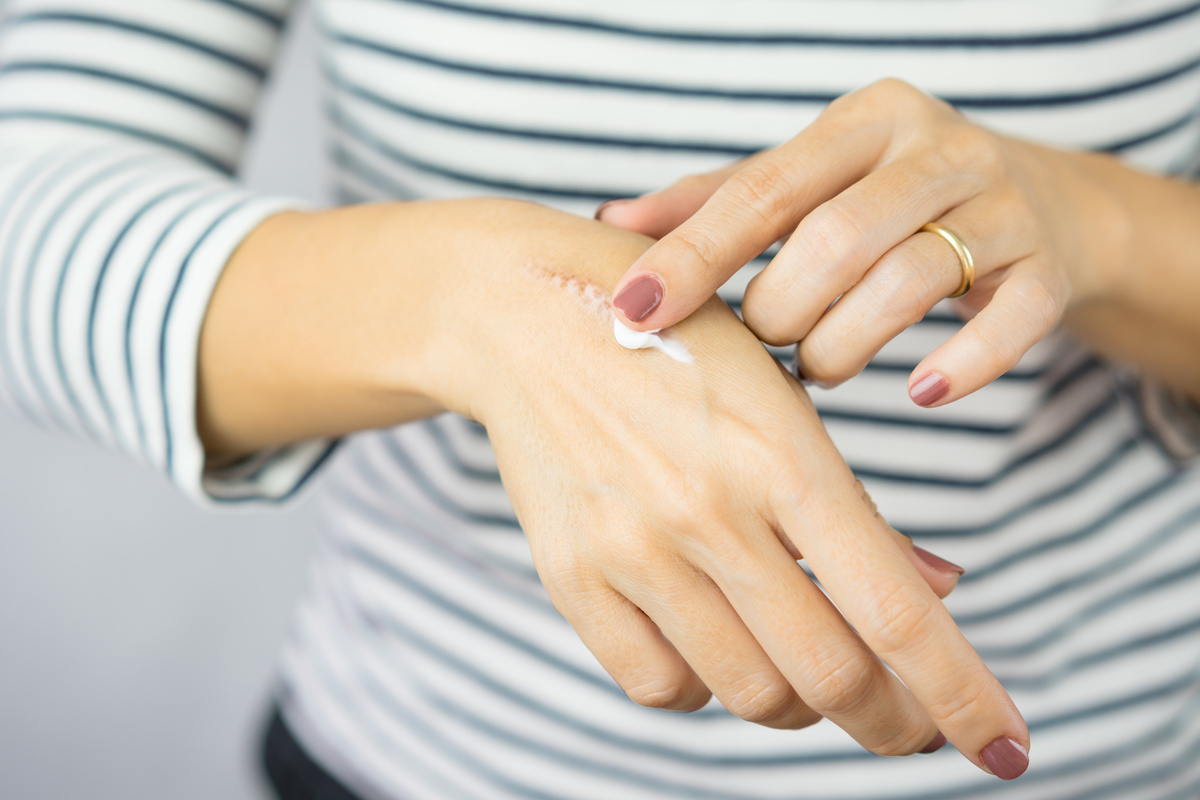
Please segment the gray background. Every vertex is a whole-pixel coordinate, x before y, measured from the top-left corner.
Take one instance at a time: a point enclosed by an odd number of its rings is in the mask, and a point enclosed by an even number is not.
[[[306,562],[314,531],[311,505],[303,502],[285,513],[213,515],[194,508],[159,477],[97,447],[35,430],[7,413],[0,413],[0,796],[2,800],[57,798],[249,799],[267,796],[254,767],[254,749],[292,607],[304,584]],[[245,170],[246,180],[255,187],[321,200],[326,189],[311,18],[306,11],[294,21],[266,97]]]

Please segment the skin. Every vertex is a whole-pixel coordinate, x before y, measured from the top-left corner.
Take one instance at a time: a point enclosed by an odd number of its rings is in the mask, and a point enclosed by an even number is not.
[[[614,343],[606,292],[654,242],[646,237],[529,204],[497,199],[361,206],[272,217],[253,232],[229,262],[211,303],[200,340],[200,432],[213,464],[275,444],[402,423],[449,409],[484,423],[494,444],[502,477],[551,600],[617,682],[639,704],[683,711],[700,708],[713,694],[735,714],[763,725],[797,729],[827,716],[874,753],[912,754],[945,737],[982,769],[981,749],[1004,737],[1028,747],[1028,729],[1009,697],[967,642],[941,603],[962,571],[926,559],[882,519],[831,443],[803,389],[720,300],[707,299],[671,333],[689,346],[696,363],[682,365],[655,351],[628,351]],[[795,561],[803,556],[833,600],[828,600]]]
[[[982,130],[945,104],[900,81],[887,80],[836,100],[811,126],[780,147],[714,173],[687,178],[662,192],[602,207],[602,220],[661,239],[621,278],[617,293],[645,274],[660,280],[665,297],[649,317],[625,322],[637,330],[669,327],[688,315],[737,269],[779,239],[788,239],[766,269],[749,284],[743,307],[746,324],[764,341],[777,345],[796,343],[799,369],[819,385],[834,386],[857,374],[883,345],[959,287],[960,261],[945,241],[919,228],[933,220],[956,232],[973,252],[978,276],[972,290],[955,303],[967,322],[959,333],[929,354],[910,374],[910,395],[928,376],[943,377],[945,393],[925,406],[944,405],[974,392],[1014,366],[1024,353],[1060,323],[1101,355],[1127,363],[1198,401],[1200,394],[1200,189],[1196,185],[1140,172],[1107,155],[1056,151]]]

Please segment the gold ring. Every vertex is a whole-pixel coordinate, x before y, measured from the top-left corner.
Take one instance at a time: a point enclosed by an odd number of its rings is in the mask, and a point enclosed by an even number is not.
[[[971,289],[975,278],[975,268],[973,256],[967,246],[959,236],[949,229],[936,223],[931,222],[923,226],[920,230],[937,234],[951,246],[959,260],[961,269],[961,280],[958,289],[947,297],[952,298],[961,297]]]

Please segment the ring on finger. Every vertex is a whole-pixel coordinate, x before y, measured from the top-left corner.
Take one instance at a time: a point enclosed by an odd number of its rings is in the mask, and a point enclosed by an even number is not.
[[[961,278],[959,286],[955,292],[948,295],[949,299],[964,296],[972,287],[975,277],[975,268],[973,255],[963,240],[955,233],[948,228],[939,224],[931,222],[924,225],[920,230],[936,234],[946,241],[952,248],[958,258],[961,269]]]

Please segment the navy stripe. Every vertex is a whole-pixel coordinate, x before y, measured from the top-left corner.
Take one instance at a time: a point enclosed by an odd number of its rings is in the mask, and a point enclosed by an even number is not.
[[[125,354],[126,378],[131,391],[131,400],[133,415],[136,424],[141,452],[150,460],[144,419],[138,394],[134,371],[134,361],[132,353],[133,342],[132,327],[145,278],[161,247],[171,233],[176,229],[177,225],[203,204],[224,194],[227,190],[223,187],[196,198],[177,214],[173,220],[164,227],[155,243],[146,257],[131,292],[125,322]]]
[[[748,756],[708,755],[671,748],[660,740],[634,740],[588,724],[586,719],[565,715],[553,706],[514,690],[410,627],[399,618],[375,614],[370,617],[370,624],[387,630],[408,646],[414,646],[430,658],[454,670],[491,693],[554,722],[610,744],[682,763],[724,768],[750,768],[874,760],[878,757],[866,751],[854,749],[773,756]],[[1022,783],[1026,786],[1067,776],[1075,776],[1086,770],[1154,751],[1155,747],[1171,740],[1182,719],[1190,719],[1190,715],[1181,714],[1166,725],[1133,743],[1123,743],[1109,751],[1098,753],[1029,775]],[[1101,716],[1174,695],[1195,685],[1196,674],[1190,673],[1182,678],[1101,704],[1073,710],[1052,717],[1030,720],[1030,734]],[[956,798],[981,796],[1003,790],[1004,784],[981,777],[978,785],[973,783],[940,792],[923,792],[911,795],[912,799]],[[445,699],[426,693],[435,704],[446,705]],[[396,660],[379,653],[391,664]],[[404,670],[403,666],[396,664],[397,671]],[[381,700],[394,698],[389,693]],[[662,713],[645,708],[648,713]]]
[[[266,496],[256,486],[254,494],[243,496],[229,496],[209,495],[209,499],[218,504],[233,506],[242,503],[261,503],[265,498],[276,504],[282,504],[292,499],[307,487],[308,483],[315,474],[319,472],[340,447],[344,440],[340,438],[332,439],[323,452],[306,468],[289,488],[283,494]]]
[[[28,218],[33,212],[33,208],[38,200],[22,204],[19,218],[15,219],[7,233],[7,240],[3,256],[0,260],[0,368],[11,391],[12,402],[28,420],[41,427],[47,427],[30,401],[19,390],[17,374],[10,346],[17,343],[8,341],[6,319],[9,294],[12,289],[13,261],[18,242],[27,227]],[[12,208],[21,194],[33,184],[39,175],[60,153],[51,150],[33,160],[9,185],[9,191],[0,207],[0,220],[6,221],[13,219]],[[44,181],[55,180],[57,172],[74,167],[79,155],[50,172],[50,176],[42,176]],[[34,191],[33,196],[37,199],[41,194],[40,189]]]
[[[193,95],[160,83],[99,68],[58,62],[11,62],[0,67],[0,76],[6,73],[39,72],[79,75],[99,79],[140,89],[153,94],[173,99],[219,117],[244,130],[249,126],[249,117],[242,113],[229,109]],[[83,91],[78,87],[74,87],[73,91]]]
[[[1192,637],[1200,631],[1200,618],[1148,633],[1136,639],[1074,659],[1066,666],[1072,670],[1079,670],[1125,656],[1126,654],[1168,643],[1172,643],[1183,637]]]
[[[493,526],[521,531],[519,522],[514,516],[477,512],[463,506],[448,496],[428,478],[408,454],[404,446],[392,436],[380,436],[379,440],[389,458],[398,466],[421,495],[444,513],[463,522],[474,524]]]
[[[892,483],[905,483],[961,489],[988,489],[1009,478],[1020,469],[1069,444],[1085,432],[1094,428],[1103,420],[1112,416],[1111,412],[1119,407],[1118,399],[1115,394],[1108,394],[1082,416],[1052,438],[1033,448],[1010,459],[991,474],[980,477],[962,477],[940,474],[919,472],[915,469],[904,472],[866,467],[854,464],[855,475],[860,478]]]
[[[418,597],[444,613],[460,620],[482,635],[495,640],[606,695],[625,698],[624,692],[610,679],[595,672],[589,672],[565,660],[507,629],[499,626],[451,598],[427,585],[412,574],[391,563],[380,560],[378,556],[359,549],[355,561],[386,577],[389,583]],[[356,548],[347,541],[334,540],[329,543],[340,552],[348,554]],[[368,467],[360,465],[360,470]],[[572,635],[569,630],[563,632]]]
[[[844,750],[770,756],[710,755],[673,747],[661,740],[633,739],[611,730],[589,724],[586,719],[568,715],[555,706],[500,682],[484,668],[460,659],[456,654],[407,625],[403,619],[395,616],[374,614],[370,618],[373,624],[389,631],[407,646],[416,647],[430,658],[442,663],[488,691],[531,712],[605,742],[685,763],[732,767],[747,766],[759,767],[835,761],[858,761],[878,758],[869,752],[852,748]],[[362,551],[356,561],[388,580],[394,579],[394,568],[379,561],[375,554]],[[711,715],[717,724],[733,719],[723,708],[713,706],[702,710],[716,712]],[[609,683],[612,692],[624,702],[634,705],[614,683]],[[635,713],[668,714],[672,713],[634,706]],[[338,541],[339,550],[346,551],[346,544]],[[695,717],[698,712],[692,712],[688,717]]]
[[[31,120],[67,123],[85,126],[118,133],[144,140],[181,152],[226,175],[232,174],[235,165],[226,163],[192,146],[166,136],[139,128],[94,117],[37,110],[10,110],[0,111],[0,120]]]
[[[1098,152],[1119,153],[1152,143],[1186,128],[1200,118],[1200,106],[1173,120],[1142,134],[1132,136],[1095,148]]]
[[[1122,589],[1078,610],[1067,619],[1020,643],[978,648],[987,659],[1016,658],[1035,654],[1071,634],[1089,622],[1122,604],[1166,589],[1179,582],[1193,580],[1200,572],[1200,559]],[[1156,548],[1191,530],[1200,519],[1200,505],[1178,516],[1165,526],[1155,531],[1148,540],[1099,566],[1011,603],[971,616],[954,615],[960,626],[975,623],[983,619],[997,619],[1030,609],[1070,590],[1084,587],[1104,578],[1110,578],[1120,569],[1126,569],[1152,555]]]
[[[196,254],[212,233],[226,220],[251,202],[251,198],[245,198],[226,209],[208,226],[192,245],[176,274],[173,286],[164,309],[159,348],[160,397],[163,411],[163,430],[165,438],[165,467],[168,475],[175,479],[173,457],[173,438],[170,407],[167,390],[169,383],[167,376],[168,361],[166,357],[170,333],[171,317],[179,291]],[[195,420],[189,420],[183,427],[194,428]],[[194,363],[190,368],[195,369]]]
[[[1200,748],[1200,735],[1193,734],[1180,753],[1165,765],[1156,764],[1129,774],[1120,780],[1115,780],[1104,774],[1115,765],[1141,755],[1159,753],[1177,743],[1195,718],[1199,706],[1194,691],[1167,723],[1150,731],[1148,735],[1132,742],[1120,742],[1085,757],[1052,767],[1040,769],[1029,778],[1067,778],[1070,782],[1060,788],[1060,792],[1078,789],[1078,793],[1055,795],[1055,800],[1094,800],[1105,797],[1138,798],[1142,800],[1146,788],[1156,783],[1161,784],[1168,773],[1175,774],[1195,764],[1193,754]],[[1097,772],[1101,773],[1093,779],[1100,782],[1081,788],[1081,776],[1090,776]]]
[[[522,735],[516,730],[499,728],[460,704],[427,690],[422,694],[440,713],[460,721],[508,746],[516,746],[559,765],[567,765],[598,776],[624,782],[643,789],[654,789],[674,796],[718,800],[743,800],[744,795],[713,791],[668,781],[653,775],[622,768],[618,762],[605,762],[584,758],[565,749],[551,746]],[[368,669],[361,673],[363,687],[378,706],[388,708],[409,727],[431,742],[463,769],[517,792],[519,796],[571,800],[565,796],[547,794],[531,786],[514,781],[499,773],[430,725],[384,685],[373,678]],[[379,653],[378,658],[415,688],[421,685],[420,676],[402,660]],[[647,749],[642,742],[620,742],[627,749],[644,754]],[[588,735],[593,735],[589,727],[565,720],[556,720]],[[864,751],[852,754],[855,761],[875,757]],[[689,759],[705,766],[714,766],[713,760]],[[849,759],[825,756],[824,762]],[[344,637],[338,637],[347,648],[352,646]],[[799,759],[788,759],[787,764],[795,764]],[[410,641],[407,629],[404,641]]]
[[[603,136],[573,132],[507,126],[436,113],[380,95],[356,84],[340,75],[330,61],[326,59],[324,72],[331,84],[344,93],[376,107],[405,117],[457,129],[530,141],[550,141],[576,145],[679,152],[713,153],[741,159],[775,145],[771,143],[747,145],[696,140],[666,140],[608,135]]]
[[[483,800],[483,798],[469,796],[431,769],[424,759],[416,758],[405,748],[398,746],[394,734],[379,729],[373,722],[376,716],[370,713],[344,688],[346,682],[341,678],[342,671],[322,657],[328,650],[322,643],[302,635],[298,644],[308,653],[318,655],[304,659],[304,667],[313,673],[316,679],[330,695],[338,711],[352,718],[356,735],[367,739],[392,760],[403,765],[406,773],[418,775],[436,784],[439,798],[454,798],[458,800]],[[361,751],[361,745],[358,741],[352,745],[340,736],[336,725],[330,725],[326,719],[320,730],[321,738],[337,746],[339,752],[351,759]],[[301,707],[299,713],[308,720],[313,709]],[[296,706],[305,706],[301,695]],[[304,626],[300,626],[301,635],[307,632]],[[318,713],[321,720],[327,715]]]
[[[75,414],[81,425],[92,438],[99,441],[104,440],[98,428],[88,416],[68,377],[61,341],[62,337],[61,307],[68,276],[80,244],[92,229],[98,217],[122,196],[153,179],[155,175],[142,171],[124,182],[101,201],[96,203],[85,221],[76,229],[74,239],[62,262],[52,305],[50,326],[52,339],[51,347],[59,380]],[[101,180],[125,169],[135,161],[142,161],[146,167],[153,163],[143,156],[119,164],[95,177],[92,181],[77,188],[73,196],[61,207],[60,212],[64,212],[89,189]],[[57,220],[46,225],[46,231],[50,233]],[[95,307],[96,297],[93,292],[91,305]]]
[[[5,20],[6,27],[47,22],[78,24],[113,29],[171,43],[192,51],[204,54],[222,62],[240,69],[260,80],[266,77],[266,69],[234,53],[226,51],[212,45],[171,32],[141,24],[113,18],[72,12],[37,12],[16,15]]]
[[[444,58],[344,33],[330,31],[326,34],[343,45],[438,69],[490,78],[624,92],[714,98],[736,101],[826,105],[841,96],[860,87],[848,86],[840,91],[786,91],[750,88],[726,89],[709,86],[655,83],[507,68]],[[1135,80],[1079,91],[1034,94],[982,95],[936,94],[939,98],[958,108],[971,110],[1009,108],[1018,109],[1076,105],[1117,97],[1150,88],[1190,74],[1200,68],[1200,59],[1193,59],[1165,70]]]
[[[652,28],[604,22],[600,20],[488,8],[447,0],[393,0],[397,2],[479,17],[616,34],[624,36],[689,42],[767,46],[809,45],[842,47],[903,48],[1026,48],[1091,43],[1152,29],[1193,16],[1200,10],[1200,3],[1190,3],[1169,11],[1125,22],[1072,31],[1002,35],[950,34],[939,36],[903,36],[753,33],[738,33]]]
[[[1195,667],[1178,677],[1157,685],[1128,694],[1115,696],[1112,700],[1092,706],[1067,711],[1048,717],[1035,720],[1029,724],[1030,732],[1073,724],[1159,700],[1165,699],[1189,690],[1194,695],[1198,687],[1199,676]],[[1014,685],[1020,681],[1013,681]]]
[[[518,601],[529,609],[556,619],[560,616],[545,593],[536,570],[526,565],[507,565],[499,569],[462,548],[431,520],[425,519],[414,520],[408,513],[399,519],[395,511],[382,507],[378,497],[395,497],[395,484],[384,481],[378,473],[367,466],[362,456],[357,456],[348,464],[353,476],[374,493],[374,497],[369,497],[357,487],[353,487],[342,481],[333,483],[326,493],[340,505],[385,533],[394,531],[399,521],[405,526],[404,530],[412,535],[404,539],[405,545],[417,545],[424,553],[457,569],[471,568],[474,581],[482,581],[492,589]],[[347,544],[346,548],[383,561],[390,559],[356,544]],[[416,511],[407,506],[405,511]]]
[[[27,262],[29,266],[18,311],[18,326],[22,333],[21,341],[30,379],[44,415],[66,430],[72,428],[68,420],[59,414],[60,409],[56,407],[45,379],[38,368],[33,350],[31,312],[36,269],[51,233],[67,210],[77,201],[82,193],[139,160],[145,160],[145,155],[137,155],[106,165],[74,187],[70,196],[53,210],[46,222],[39,227],[33,250]],[[21,229],[25,229],[29,218],[45,200],[51,191],[60,187],[64,181],[58,178],[75,177],[72,173],[81,169],[80,162],[105,150],[91,150],[80,154],[58,170],[40,189],[38,194],[32,199],[20,224]],[[70,387],[63,385],[64,393],[70,394]]]
[[[384,140],[344,116],[339,116],[332,121],[336,128],[353,140],[389,161],[444,178],[479,187],[506,192],[549,197],[582,199],[597,203],[615,196],[635,196],[648,189],[580,188],[569,184],[553,185],[541,184],[483,176],[439,165],[411,154]],[[364,165],[360,166],[357,159],[340,147],[339,162],[348,168],[363,172],[364,177],[378,171]]]
[[[501,481],[498,469],[491,466],[484,468],[475,467],[467,463],[458,455],[446,433],[434,419],[423,422],[421,427],[427,431],[440,453],[444,461],[460,475],[468,478],[493,484]]]
[[[1017,382],[1033,382],[1044,378],[1048,371],[1058,366],[1050,359],[1047,364],[1042,364],[1026,369],[1015,368],[1004,373],[993,381],[1001,383],[1010,381]],[[898,373],[909,374],[918,366],[919,362],[902,361],[890,361],[879,358],[874,358],[863,368],[863,372]]]
[[[198,188],[203,184],[199,182],[192,182],[172,187],[154,197],[134,213],[114,239],[102,262],[97,274],[90,307],[87,331],[87,346],[89,367],[94,385],[109,424],[109,429],[113,431],[115,438],[119,429],[116,415],[99,375],[95,348],[96,338],[96,324],[100,299],[102,295],[106,278],[114,256],[127,235],[149,210],[173,196]]]
[[[285,20],[284,16],[277,15],[242,0],[207,0],[233,9],[266,23],[276,29],[282,28]]]
[[[975,537],[988,534],[1034,512],[1085,488],[1122,462],[1124,458],[1137,450],[1141,440],[1136,435],[1125,440],[1082,474],[1065,484],[1006,511],[989,521],[972,525],[944,526],[904,526],[902,532],[914,538],[928,537],[933,538]]]
[[[959,585],[966,585],[994,577],[1026,561],[1079,543],[1094,535],[1102,529],[1111,526],[1179,484],[1184,473],[1173,473],[1153,480],[1130,496],[1121,499],[1116,505],[1109,508],[1098,508],[1092,521],[1078,528],[1069,528],[1067,534],[1055,535],[1048,532],[1039,535],[1037,543],[1029,547],[1004,556],[990,564],[975,566],[959,579]],[[955,616],[965,622],[983,621],[987,618],[967,614]]]

